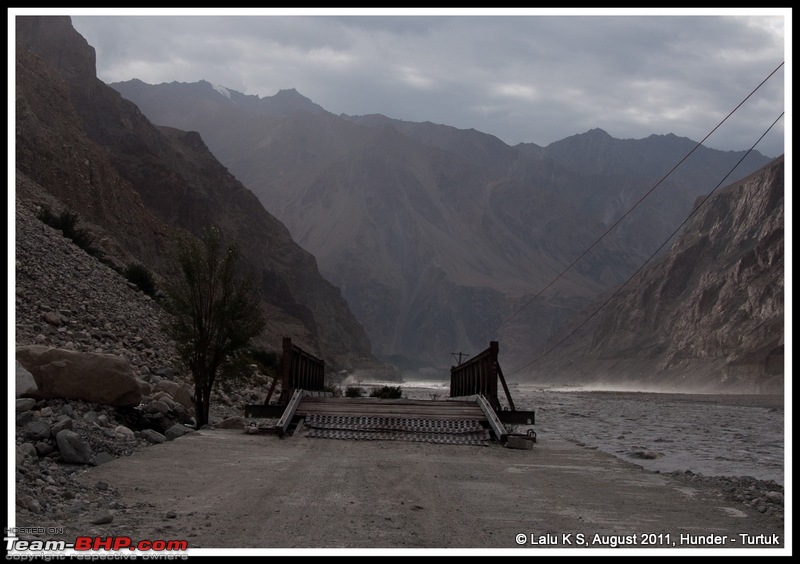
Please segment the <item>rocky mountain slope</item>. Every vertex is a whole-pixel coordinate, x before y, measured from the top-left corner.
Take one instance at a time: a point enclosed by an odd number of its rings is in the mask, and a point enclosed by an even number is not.
[[[243,104],[242,94],[225,93],[208,83],[147,85],[136,80],[112,85],[156,123],[200,131],[212,152],[258,196],[268,210],[284,221],[297,241],[317,257],[322,273],[338,286],[370,337],[374,351],[399,362],[402,358],[446,368],[452,351],[479,352],[493,339],[500,340],[503,357],[512,364],[546,341],[568,319],[605,290],[623,281],[689,212],[695,198],[713,187],[743,155],[700,148],[639,208],[541,296],[537,294],[590,245],[696,144],[670,135],[638,140],[617,140],[598,129],[543,147],[525,143],[511,148],[489,134],[429,123],[411,123],[380,116],[338,116],[325,112],[297,92],[281,92],[280,98],[293,97],[292,111],[279,112],[272,96]],[[769,160],[755,154],[737,172],[740,178]]]
[[[131,285],[125,277],[37,218],[38,206],[32,197],[17,198],[15,207],[16,225],[14,294],[15,338],[18,359],[28,363],[31,356],[23,353],[40,349],[61,357],[55,364],[66,364],[70,355],[91,355],[93,359],[111,360],[128,370],[138,389],[135,405],[115,405],[112,391],[101,380],[108,376],[94,364],[93,369],[74,375],[69,397],[49,397],[38,399],[39,391],[28,393],[19,386],[27,372],[17,364],[17,396],[15,408],[16,526],[61,527],[68,521],[81,521],[88,532],[99,524],[113,524],[114,515],[127,510],[127,500],[121,499],[112,485],[102,484],[88,489],[75,479],[75,473],[90,465],[97,465],[191,432],[193,412],[191,380],[181,365],[172,342],[163,334],[164,312],[150,297]],[[260,375],[228,387],[219,387],[212,396],[211,423],[223,426],[229,421],[241,423],[245,405],[263,402],[268,388],[267,376]],[[17,189],[26,193],[41,189],[26,176],[18,174]]]
[[[730,391],[782,393],[784,370],[784,158],[780,157],[754,174],[701,200],[667,254],[646,268],[615,295],[588,326],[542,362],[530,367],[539,379],[579,382],[610,382],[688,390],[721,389]],[[572,324],[584,319],[603,302],[598,302]]]
[[[154,126],[134,105],[96,78],[94,50],[72,27],[68,17],[17,17],[17,177],[27,177],[33,189],[20,191],[20,197],[34,197],[39,204],[49,201],[57,210],[70,208],[93,228],[109,259],[123,265],[135,259],[162,276],[168,267],[176,229],[198,234],[213,223],[221,227],[228,241],[236,241],[245,263],[259,275],[269,324],[262,345],[277,350],[282,336],[291,336],[304,347],[327,360],[334,369],[352,369],[358,365],[381,369],[371,354],[370,344],[362,327],[353,317],[338,289],[320,275],[315,258],[296,244],[284,225],[267,212],[254,195],[225,169],[209,152],[199,134]]]

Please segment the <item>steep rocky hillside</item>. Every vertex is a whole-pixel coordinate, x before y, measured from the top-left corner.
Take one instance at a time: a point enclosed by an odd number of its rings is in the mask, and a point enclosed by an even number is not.
[[[38,198],[53,198],[59,209],[70,208],[101,231],[100,238],[108,241],[105,250],[122,264],[133,258],[163,275],[172,252],[171,241],[177,228],[196,234],[213,223],[221,227],[227,239],[239,245],[245,263],[260,276],[269,329],[263,343],[270,348],[279,348],[281,336],[291,336],[338,369],[381,368],[371,355],[369,342],[361,325],[354,319],[338,289],[320,275],[314,257],[296,245],[285,226],[268,213],[251,192],[235,179],[210,153],[198,134],[153,126],[135,106],[96,78],[93,50],[64,17],[17,17],[17,169],[41,187]]]
[[[753,175],[712,195],[697,209],[667,253],[624,287],[588,326],[589,330],[578,334],[532,370],[540,379],[580,382],[620,382],[683,389],[719,389],[735,391],[780,393],[783,389],[784,363],[784,160],[782,156]]]
[[[32,196],[42,189],[19,171],[16,180],[17,191],[32,197],[18,198],[15,207],[16,227],[14,281],[14,339],[18,350],[40,347],[62,354],[90,354],[128,365],[142,396],[138,406],[122,407],[79,399],[94,394],[99,374],[80,374],[79,383],[71,389],[77,397],[37,399],[21,394],[18,364],[15,418],[16,526],[63,527],[64,522],[81,522],[87,532],[99,522],[109,523],[127,507],[112,484],[88,490],[74,479],[74,473],[87,465],[102,464],[191,431],[193,414],[191,378],[182,367],[171,340],[163,333],[164,312],[151,298],[133,286],[122,275],[37,218],[39,209]],[[263,402],[269,384],[265,376],[261,375],[215,391],[212,397],[210,422],[221,426],[242,416],[245,405]]]

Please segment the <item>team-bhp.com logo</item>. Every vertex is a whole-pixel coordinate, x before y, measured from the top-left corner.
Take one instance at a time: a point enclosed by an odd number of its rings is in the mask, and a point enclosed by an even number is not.
[[[26,540],[13,537],[4,537],[7,555],[5,559],[23,559],[32,553],[48,554],[52,555],[63,554],[67,551],[75,551],[77,558],[84,557],[91,558],[90,554],[99,551],[115,553],[119,555],[126,553],[132,554],[137,552],[158,553],[149,557],[153,558],[158,557],[162,558],[168,555],[180,558],[186,558],[186,554],[180,555],[174,553],[185,552],[188,548],[188,542],[184,540],[144,540],[134,541],[129,537],[124,536],[116,537],[100,537],[78,536],[73,544],[60,540]],[[140,554],[136,556],[146,556]]]

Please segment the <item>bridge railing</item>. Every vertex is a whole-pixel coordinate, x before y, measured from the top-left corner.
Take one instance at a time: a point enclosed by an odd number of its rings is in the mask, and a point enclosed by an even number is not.
[[[285,337],[282,344],[282,354],[280,362],[280,380],[282,384],[281,403],[287,403],[291,397],[294,390],[301,389],[309,391],[320,391],[324,390],[325,370],[325,365],[323,360],[316,357],[291,342],[291,338]],[[273,381],[264,404],[268,405],[278,380],[276,377]]]
[[[498,341],[491,341],[488,348],[471,359],[451,368],[450,389],[450,397],[457,397],[475,395],[483,395],[495,411],[499,411],[501,407],[498,395],[498,379],[501,382],[511,410],[516,410],[498,361],[499,345]]]

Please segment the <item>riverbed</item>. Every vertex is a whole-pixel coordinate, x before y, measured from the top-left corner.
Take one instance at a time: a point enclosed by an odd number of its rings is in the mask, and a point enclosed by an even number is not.
[[[537,385],[512,383],[509,390],[516,409],[535,410],[534,428],[540,440],[563,439],[603,451],[640,465],[646,469],[660,472],[687,471],[710,476],[751,476],[760,480],[772,480],[783,485],[785,470],[785,440],[787,425],[783,395],[687,394],[547,387]],[[404,397],[427,399],[444,399],[449,393],[449,382],[411,382],[403,383]],[[503,405],[508,403],[501,389],[499,396]],[[514,432],[523,432],[529,427],[517,426]]]

